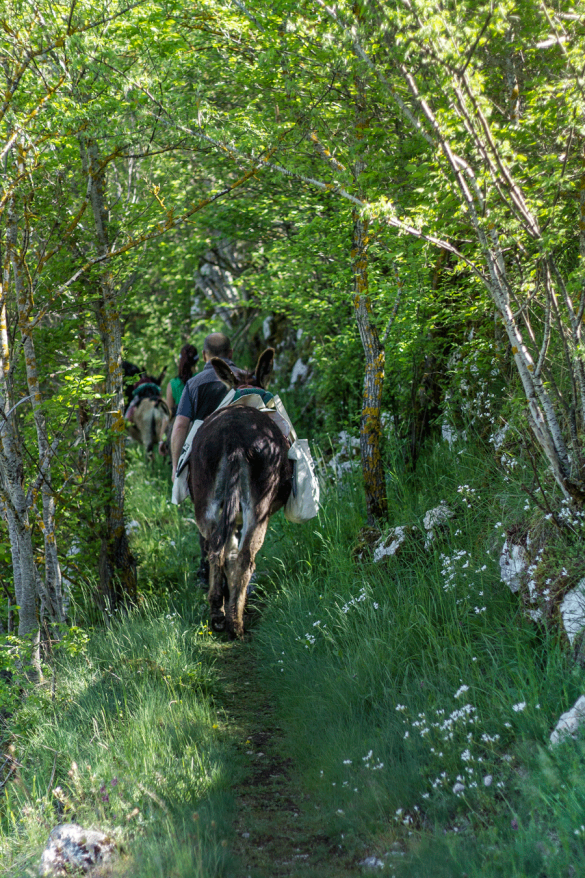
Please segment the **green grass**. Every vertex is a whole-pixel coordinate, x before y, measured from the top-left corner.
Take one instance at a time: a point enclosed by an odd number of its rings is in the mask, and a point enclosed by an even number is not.
[[[286,729],[289,750],[307,787],[318,800],[322,822],[347,847],[368,836],[373,849],[383,855],[396,843],[409,853],[384,857],[395,875],[544,876],[584,873],[585,776],[583,744],[571,743],[551,751],[547,745],[551,727],[583,691],[583,670],[574,665],[555,630],[540,628],[526,618],[519,601],[500,581],[498,558],[504,527],[524,516],[525,495],[495,471],[481,451],[457,454],[438,446],[427,453],[413,477],[394,470],[390,492],[392,525],[421,524],[425,512],[444,499],[456,513],[428,551],[420,544],[380,564],[352,559],[350,549],[357,544],[363,506],[358,483],[333,490],[319,520],[295,529],[276,523],[265,551],[272,577],[267,608],[253,639],[266,687],[277,694],[279,721]]]
[[[216,643],[207,626],[207,607],[203,594],[189,585],[198,548],[196,531],[185,510],[178,510],[167,502],[168,488],[164,472],[153,472],[134,460],[135,482],[130,481],[130,517],[140,524],[131,539],[140,564],[142,593],[141,606],[128,614],[120,613],[110,620],[109,627],[91,630],[88,637],[78,636],[84,609],[78,607],[78,635],[57,653],[51,669],[47,669],[47,684],[31,693],[9,721],[12,757],[19,765],[16,774],[3,786],[0,802],[0,874],[13,877],[37,874],[39,859],[50,831],[58,822],[71,821],[98,828],[116,837],[123,852],[115,874],[155,878],[222,875],[230,862],[227,848],[233,803],[229,789],[240,769],[232,746],[212,703],[220,690],[214,670]]]
[[[376,565],[369,556],[354,557],[365,515],[359,475],[329,486],[320,518],[298,527],[275,515],[258,563],[259,583],[251,647],[264,692],[274,704],[300,787],[310,795],[315,829],[360,861],[366,852],[383,858],[387,874],[425,878],[464,876],[471,878],[557,878],[585,873],[585,741],[570,741],[551,751],[547,739],[559,716],[583,692],[584,676],[555,628],[536,625],[526,617],[521,601],[501,583],[498,559],[505,529],[536,513],[517,486],[497,472],[481,449],[463,451],[435,446],[420,459],[416,474],[403,473],[398,459],[388,465],[391,525],[422,524],[425,513],[443,500],[456,512],[427,549],[416,539],[400,554]],[[0,807],[0,875],[33,876],[49,830],[61,820],[74,820],[115,834],[124,853],[114,874],[148,878],[231,875],[236,867],[228,857],[235,804],[230,791],[244,770],[221,713],[223,694],[215,666],[221,642],[208,631],[206,598],[193,584],[199,549],[191,506],[171,507],[166,471],[147,469],[136,456],[131,462],[129,518],[138,522],[131,540],[140,571],[141,604],[132,614],[111,619],[108,628],[89,629],[81,606],[77,612],[78,629],[58,655],[48,685],[30,693],[8,723],[18,771],[2,788]]]

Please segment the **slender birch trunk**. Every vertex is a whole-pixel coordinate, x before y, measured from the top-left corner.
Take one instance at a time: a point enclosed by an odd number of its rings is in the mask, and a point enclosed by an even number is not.
[[[354,207],[352,213],[352,249],[351,254],[354,294],[353,301],[355,316],[365,356],[365,369],[360,426],[360,448],[366,498],[368,523],[372,524],[387,517],[387,502],[385,477],[381,453],[381,404],[385,370],[385,352],[376,327],[372,320],[372,308],[369,293],[368,264],[369,221],[362,216],[358,208]],[[363,128],[367,125],[365,96],[363,83],[357,79],[356,116],[355,134],[358,146],[363,137]],[[357,188],[360,189],[360,176],[367,166],[360,156],[354,165],[353,173]]]
[[[34,560],[34,553],[27,501],[24,488],[24,470],[20,443],[16,434],[14,419],[14,404],[12,388],[11,355],[7,300],[11,277],[11,249],[14,243],[10,237],[15,233],[9,222],[5,240],[5,248],[0,285],[0,464],[1,504],[2,514],[6,522],[10,542],[16,602],[18,606],[18,635],[26,642],[25,653],[30,649],[30,655],[22,655],[23,664],[31,669],[31,676],[38,679],[40,675],[39,627],[37,591],[38,578]]]
[[[105,531],[101,541],[100,562],[100,587],[103,600],[111,606],[117,606],[125,599],[134,597],[136,592],[136,576],[134,559],[130,551],[124,519],[125,485],[125,446],[126,436],[123,410],[122,331],[118,300],[112,273],[106,260],[100,279],[100,297],[96,308],[98,326],[103,348],[106,377],[106,390],[110,401],[105,423],[108,439],[104,453],[104,460],[106,476]],[[92,141],[80,140],[80,147],[94,223],[98,254],[105,257],[111,250],[108,232],[108,216],[105,201],[105,171],[101,164],[96,144]]]
[[[368,287],[368,221],[362,218],[358,210],[353,209],[352,266],[354,285],[354,310],[365,356],[365,371],[360,429],[360,446],[367,507],[368,523],[373,524],[387,515],[387,501],[385,479],[380,447],[381,441],[381,403],[385,366],[385,353],[376,328],[372,321],[372,311]]]
[[[13,225],[8,234],[13,243],[10,253],[13,286],[17,304],[18,324],[23,344],[26,377],[37,437],[39,479],[42,508],[42,516],[37,523],[43,534],[45,570],[44,582],[37,571],[37,579],[39,590],[41,620],[47,618],[52,622],[63,623],[65,619],[63,601],[61,571],[58,556],[55,529],[55,518],[56,506],[52,483],[51,461],[55,450],[49,442],[38,375],[36,354],[32,326],[32,291],[26,277],[25,268],[15,245],[17,232],[15,211],[11,211],[10,221]],[[34,484],[30,504],[31,510],[36,510],[36,503],[39,486]]]

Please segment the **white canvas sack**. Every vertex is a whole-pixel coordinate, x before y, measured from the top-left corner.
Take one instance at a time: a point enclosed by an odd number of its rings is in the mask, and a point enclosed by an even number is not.
[[[295,430],[279,395],[275,394],[264,406],[262,397],[256,394],[249,394],[237,400],[234,404],[240,404],[251,405],[268,414],[284,435],[293,442],[287,456],[293,461],[292,491],[284,508],[284,516],[292,523],[300,523],[310,520],[318,514],[319,506],[320,488],[313,461],[307,439],[298,439]]]
[[[320,488],[313,461],[307,439],[296,439],[289,450],[288,458],[293,461],[293,469],[292,490],[284,509],[284,514],[287,520],[293,523],[302,523],[315,517],[319,511]]]
[[[203,424],[203,420],[195,420],[192,425],[186,439],[178,462],[175,480],[172,487],[171,501],[174,505],[178,505],[184,501],[189,495],[188,479],[189,469],[187,465],[189,458],[193,441],[199,427]]]

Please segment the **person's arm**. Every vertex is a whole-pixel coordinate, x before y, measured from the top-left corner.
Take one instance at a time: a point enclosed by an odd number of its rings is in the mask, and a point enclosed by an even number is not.
[[[184,388],[178,405],[171,438],[172,480],[174,482],[178,460],[180,456],[183,445],[188,434],[191,423],[195,418],[198,405],[198,388],[192,388],[190,392],[189,383]]]
[[[176,407],[173,396],[170,380],[167,385],[166,392],[166,401],[169,411],[172,415],[173,411]]]
[[[181,415],[177,415],[175,420],[171,437],[172,474],[172,479],[174,482],[179,457],[190,427],[191,422],[189,418]]]

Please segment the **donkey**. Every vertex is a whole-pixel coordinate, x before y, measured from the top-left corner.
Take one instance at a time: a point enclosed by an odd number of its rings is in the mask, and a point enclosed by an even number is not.
[[[291,491],[292,463],[288,458],[289,442],[268,414],[250,406],[236,404],[219,410],[207,417],[195,436],[190,459],[189,485],[195,508],[195,518],[209,554],[210,568],[209,597],[212,630],[221,631],[226,628],[231,637],[244,638],[244,615],[248,585],[255,567],[255,556],[263,544],[270,516],[285,504]],[[219,379],[229,388],[254,387],[266,389],[273,367],[274,349],[267,349],[260,356],[254,373],[234,371],[221,359],[213,358],[211,362]]]
[[[161,397],[160,386],[166,370],[166,367],[158,378],[141,372],[141,380],[131,390],[131,397],[133,401],[126,413],[128,432],[131,437],[142,444],[145,449],[148,460],[154,462],[154,448],[162,441],[170,419],[170,412],[166,403]]]
[[[154,462],[154,450],[164,438],[170,418],[170,413],[166,403],[161,397],[148,397],[142,399],[137,406],[133,416],[133,421],[129,426],[129,432],[130,436],[140,442],[145,449],[147,457],[150,462]]]

